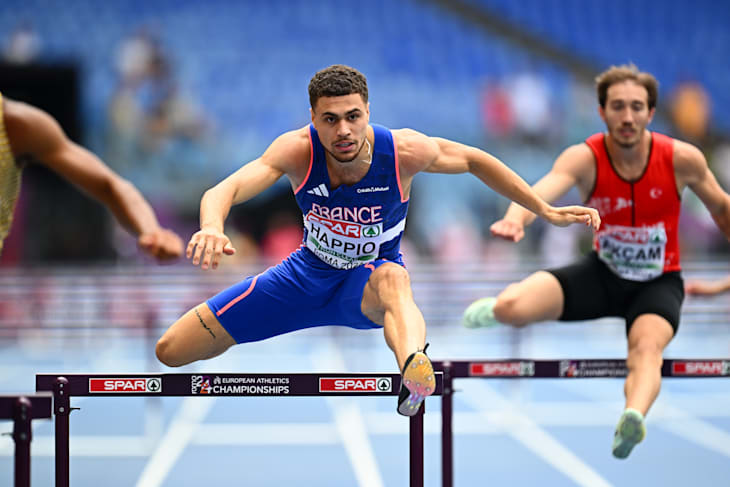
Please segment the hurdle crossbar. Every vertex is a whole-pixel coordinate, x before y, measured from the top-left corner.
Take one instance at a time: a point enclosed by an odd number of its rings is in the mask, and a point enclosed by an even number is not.
[[[53,398],[53,413],[55,417],[55,471],[56,487],[69,487],[69,416],[72,409],[70,400],[72,396],[103,397],[126,397],[177,396],[181,397],[230,396],[282,397],[297,396],[391,396],[400,394],[401,376],[397,374],[367,373],[273,373],[250,374],[244,373],[184,373],[162,374],[36,374],[36,390],[52,392]],[[409,432],[410,458],[410,487],[423,487],[423,418],[424,404],[418,414],[410,418]],[[441,395],[443,388],[442,373],[436,373],[436,389],[433,395]]]
[[[11,419],[14,423],[12,437],[15,443],[14,462],[14,487],[29,487],[31,474],[30,461],[30,446],[32,439],[31,421],[35,419],[46,419],[52,417],[52,395],[48,393],[39,393],[37,394],[6,394],[0,395],[0,419]]]
[[[528,378],[576,379],[587,378],[619,378],[626,377],[628,373],[625,359],[573,359],[551,360],[515,359],[498,359],[476,360],[446,360],[433,362],[434,370],[443,372],[442,407],[442,487],[453,487],[453,431],[452,427],[453,413],[453,380],[463,378],[521,379]],[[721,359],[664,359],[661,370],[662,377],[689,378],[730,377],[730,357]]]

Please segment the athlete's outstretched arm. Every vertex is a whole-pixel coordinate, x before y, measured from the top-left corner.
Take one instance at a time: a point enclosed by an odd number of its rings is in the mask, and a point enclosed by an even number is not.
[[[685,185],[690,187],[708,209],[718,227],[730,241],[730,196],[723,190],[710,170],[704,157],[700,150],[690,144],[675,140],[674,153],[674,161],[675,171],[680,192]],[[689,281],[684,288],[688,294],[701,295],[712,295],[727,292],[730,288],[730,276],[720,281],[715,282],[703,281]]]
[[[23,103],[5,100],[5,121],[13,149],[18,154],[28,154],[75,185],[105,205],[128,231],[138,237],[138,245],[149,254],[160,260],[178,258],[182,253],[183,248],[181,239],[172,231],[160,227],[152,208],[140,193],[131,183],[120,177],[91,152],[70,140],[56,121],[44,111]]]
[[[674,153],[675,170],[680,190],[686,185],[694,192],[708,209],[718,227],[730,241],[730,195],[724,191],[709,168],[705,158],[699,149],[687,143],[675,140]]]
[[[592,188],[595,177],[595,166],[592,153],[586,144],[577,144],[566,149],[556,160],[551,170],[532,187],[535,192],[548,203],[553,203],[563,196],[572,188],[577,186],[584,200],[588,198],[588,193]],[[513,202],[509,206],[503,218],[495,222],[490,228],[493,235],[511,241],[516,242],[524,238],[524,228],[535,220],[536,214]]]
[[[302,137],[302,130],[285,133],[272,143],[262,156],[246,164],[212,188],[206,191],[201,200],[200,213],[200,230],[191,237],[185,255],[192,260],[193,265],[201,265],[202,269],[217,268],[223,254],[230,255],[236,252],[224,231],[224,222],[234,204],[241,203],[252,198],[271,186],[283,175],[291,172],[291,167],[301,160],[309,158],[309,140]]]
[[[724,293],[730,290],[730,276],[718,281],[707,281],[697,280],[699,281],[692,280],[687,282],[685,286],[685,290],[689,295],[708,296]]]
[[[517,174],[496,158],[479,149],[445,139],[428,137],[411,130],[402,130],[397,132],[398,147],[402,170],[408,177],[402,178],[410,183],[410,177],[418,171],[449,174],[472,173],[497,192],[537,214],[549,222],[559,226],[566,226],[573,223],[582,223],[593,226],[596,230],[600,225],[600,218],[596,210],[579,206],[553,207],[545,201]]]

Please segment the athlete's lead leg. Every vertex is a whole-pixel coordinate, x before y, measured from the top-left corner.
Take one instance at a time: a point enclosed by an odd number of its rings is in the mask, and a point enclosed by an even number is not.
[[[383,325],[386,342],[393,351],[402,374],[403,385],[398,404],[399,413],[409,416],[416,414],[423,399],[435,391],[435,378],[432,366],[425,352],[425,344],[426,328],[425,321],[413,298],[409,275],[402,266],[392,263],[385,263],[376,269],[369,278],[363,293],[362,310],[365,315],[374,322]]]

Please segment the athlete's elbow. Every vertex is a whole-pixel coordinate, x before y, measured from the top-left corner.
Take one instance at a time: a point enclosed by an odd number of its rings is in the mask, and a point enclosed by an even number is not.
[[[205,191],[201,199],[201,207],[207,204],[216,206],[220,206],[222,204],[228,204],[229,207],[236,198],[237,189],[232,187],[225,180]]]

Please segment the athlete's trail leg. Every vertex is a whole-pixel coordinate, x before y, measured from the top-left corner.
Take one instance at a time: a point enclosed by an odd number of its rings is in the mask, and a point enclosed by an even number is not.
[[[167,366],[176,367],[188,364],[195,361],[212,358],[224,352],[236,343],[228,332],[222,327],[206,303],[202,303],[186,313],[165,332],[156,345],[156,353],[159,360]]]

